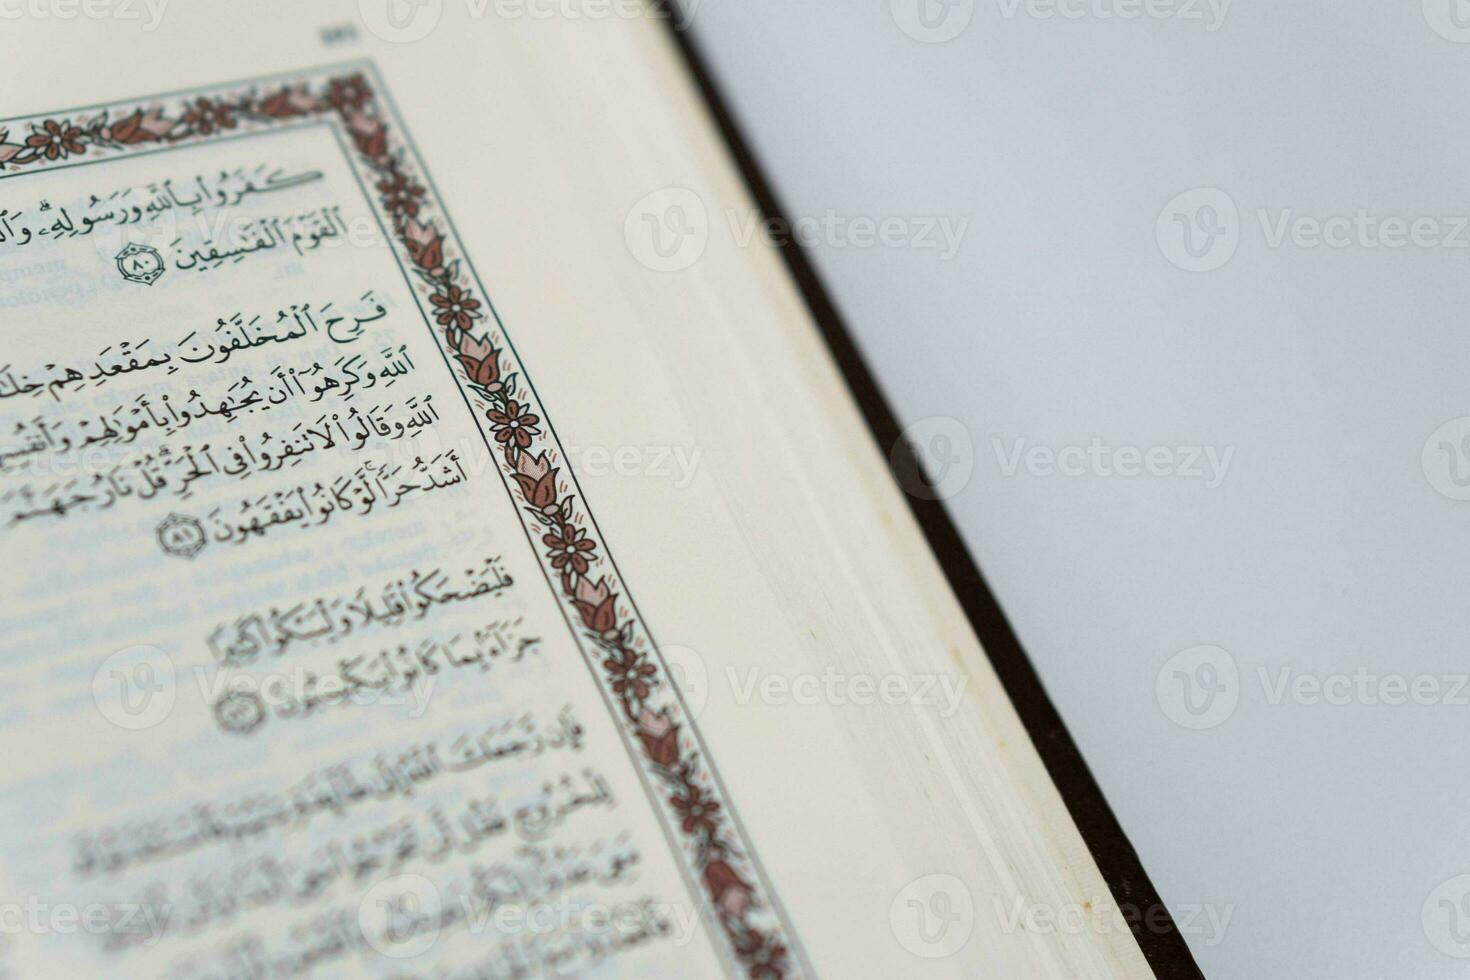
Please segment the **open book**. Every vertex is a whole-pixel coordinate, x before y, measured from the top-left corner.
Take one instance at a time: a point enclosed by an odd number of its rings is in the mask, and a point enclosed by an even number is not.
[[[658,10],[630,4],[456,5],[98,3],[29,6],[0,39],[8,75],[0,131],[0,513],[5,592],[1,641],[0,975],[204,978],[347,977],[1150,977],[1128,925],[1092,914],[1110,895],[776,250],[732,231],[758,210]]]

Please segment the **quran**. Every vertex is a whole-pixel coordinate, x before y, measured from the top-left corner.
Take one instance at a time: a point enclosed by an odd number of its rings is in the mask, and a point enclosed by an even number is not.
[[[659,8],[620,2],[572,17],[561,6],[344,4],[33,6],[4,28],[8,81],[0,114],[0,539],[4,560],[0,684],[0,977],[232,977],[1152,977],[1128,923],[1068,921],[1114,900],[871,431],[778,248],[730,229],[760,211]]]

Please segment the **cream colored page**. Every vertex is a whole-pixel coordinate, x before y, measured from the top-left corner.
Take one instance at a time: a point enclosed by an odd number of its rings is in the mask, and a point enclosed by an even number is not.
[[[402,183],[351,164],[393,133],[370,76],[347,70],[110,109],[105,131],[96,111],[61,114],[58,143],[9,143],[13,169],[0,180],[0,269],[7,281],[4,366],[0,371],[0,520],[7,563],[3,648],[7,757],[0,852],[12,896],[13,958],[24,975],[87,972],[203,977],[235,975],[679,975],[717,973],[733,954],[706,936],[708,860],[695,865],[653,809],[671,791],[675,817],[719,809],[705,768],[679,788],[645,786],[643,745],[620,730],[644,710],[662,763],[678,752],[678,723],[652,696],[612,704],[593,676],[618,647],[634,658],[613,685],[661,685],[634,626],[608,603],[609,624],[630,638],[587,653],[558,588],[595,607],[608,583],[582,502],[559,482],[545,418],[528,411],[529,381],[497,333],[420,175],[403,166]],[[461,394],[436,334],[456,337],[450,350],[498,400]],[[412,232],[440,254],[419,262],[392,242]],[[501,480],[506,449],[514,446],[526,486]],[[50,133],[51,116],[17,130],[17,138]]]
[[[699,976],[744,970],[720,911],[785,944],[784,975],[1146,976],[1129,936],[1029,932],[1010,917],[1017,901],[1047,907],[1107,900],[1107,893],[897,495],[775,257],[735,238],[725,215],[748,216],[750,205],[668,47],[664,24],[637,17],[535,18],[445,2],[427,34],[396,42],[373,33],[355,3],[324,4],[316,13],[284,4],[169,7],[155,30],[82,18],[22,20],[0,43],[20,71],[4,115],[109,101],[370,56],[411,131],[464,246],[507,327],[627,588],[684,694],[682,710],[705,737],[701,755],[720,774],[747,863],[703,880],[669,838],[667,794],[639,792],[639,747],[599,695],[536,546],[485,451],[466,481],[361,519],[346,514],[311,534],[348,536],[373,571],[352,579],[336,550],[275,534],[230,549],[212,540],[193,560],[162,554],[148,520],[114,537],[189,585],[157,590],[125,563],[95,569],[90,592],[35,579],[29,594],[82,596],[65,616],[131,615],[141,633],[199,620],[160,747],[142,755],[96,709],[91,682],[117,643],[77,656],[65,674],[31,650],[15,659],[41,678],[25,696],[30,722],[47,713],[90,768],[11,810],[52,851],[0,862],[12,894],[69,861],[95,806],[140,810],[222,791],[284,785],[309,773],[314,753],[367,754],[464,724],[546,703],[554,721],[569,702],[587,735],[572,756],[607,780],[642,862],[629,890],[667,913],[700,909],[689,929],[610,956],[601,971]],[[272,717],[247,737],[220,730],[192,668],[216,671],[208,633],[272,601],[260,592],[285,571],[278,558],[244,564],[234,582],[199,572],[211,554],[281,547],[304,560],[287,592],[314,599],[396,580],[403,569],[462,568],[470,526],[494,537],[475,557],[499,556],[537,654],[505,672],[437,678],[427,700],[330,707],[303,721]],[[707,248],[693,265],[668,272],[630,246],[629,216],[649,193],[692,190],[711,216]],[[365,328],[419,331],[428,356],[373,403],[394,401],[411,379],[448,407],[460,395],[398,276],[349,312],[388,315]],[[292,167],[324,171],[322,181],[251,198],[262,214],[320,206],[308,191],[346,183],[309,132],[274,137],[311,156]],[[299,258],[303,269],[335,268],[354,284],[383,254],[325,246]],[[462,401],[433,426],[432,454],[485,443]],[[833,672],[852,683],[901,685],[908,698],[795,697]],[[107,268],[110,304],[127,288],[145,296],[189,275],[175,267],[149,287]],[[445,955],[483,955],[495,936],[447,929]],[[10,934],[15,949],[93,948],[71,938]],[[46,51],[87,49],[88,72],[55,71]],[[256,918],[189,941],[210,947],[275,915],[263,909]],[[248,290],[238,306],[286,296],[290,277]],[[332,24],[356,29],[347,48],[323,48],[318,30]],[[504,769],[541,775],[564,757],[549,753]],[[194,277],[250,275],[254,257]],[[409,976],[432,969],[432,961],[407,959],[389,967]],[[402,521],[423,529],[376,537],[368,528]],[[332,663],[339,653],[327,642],[309,650],[312,664]],[[395,819],[421,808],[418,799],[383,805]],[[342,458],[399,453],[393,439]],[[49,744],[32,771],[60,772]],[[441,623],[427,616],[407,634],[421,639]],[[161,503],[159,519],[203,503]]]
[[[1152,975],[932,556],[777,255],[738,234],[754,208],[694,92],[662,81],[681,67],[663,30],[629,31],[638,43],[622,45],[588,25],[550,41],[529,29],[516,37],[544,40],[557,54],[517,62],[528,73],[560,56],[585,64],[590,85],[537,88],[535,110],[553,121],[538,158],[574,160],[574,146],[590,146],[595,163],[569,166],[568,183],[606,184],[581,196],[589,217],[537,226],[536,245],[506,260],[528,274],[564,228],[585,228],[583,251],[593,282],[555,297],[564,320],[588,319],[619,292],[631,319],[629,330],[579,339],[603,364],[626,360],[641,384],[623,394],[619,413],[586,413],[583,441],[613,440],[636,411],[647,434],[705,450],[699,478],[688,491],[659,480],[600,480],[623,491],[606,498],[626,527],[652,508],[667,516],[665,537],[718,592],[679,596],[682,567],[645,553],[626,562],[648,590],[664,636],[694,653],[706,691],[701,722],[743,750],[722,761],[746,791],[743,807],[818,968],[853,976],[1144,977]],[[652,187],[663,205],[668,189],[692,189],[706,212],[708,235],[699,258],[673,274],[650,275],[644,260],[593,261],[629,244],[622,201],[635,213]],[[619,114],[620,92],[658,90],[671,95]],[[820,684],[835,676],[835,696],[799,697],[789,685]],[[773,682],[768,695],[749,688],[751,677]],[[900,693],[888,700],[873,693],[885,681]]]

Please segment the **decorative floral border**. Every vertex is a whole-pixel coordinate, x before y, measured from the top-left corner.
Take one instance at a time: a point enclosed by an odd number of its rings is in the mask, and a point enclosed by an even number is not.
[[[158,103],[27,120],[16,139],[0,126],[0,176],[72,159],[182,143],[304,119],[337,120],[350,138],[395,236],[419,280],[417,290],[434,318],[494,449],[498,447],[501,473],[532,537],[541,536],[541,559],[570,614],[581,624],[580,647],[601,669],[599,676],[646,768],[667,793],[658,809],[667,828],[674,829],[746,977],[770,980],[799,976],[804,971],[791,952],[791,929],[770,898],[771,888],[755,865],[709,760],[701,758],[698,739],[644,625],[633,609],[587,511],[558,465],[564,457],[499,321],[475,293],[475,281],[441,206],[421,182],[422,164],[392,127],[392,113],[378,101],[381,79],[368,80],[366,65],[303,75],[287,83],[262,81],[181,96],[171,106]]]

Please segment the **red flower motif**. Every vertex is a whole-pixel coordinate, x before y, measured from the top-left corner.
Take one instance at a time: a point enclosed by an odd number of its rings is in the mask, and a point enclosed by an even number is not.
[[[787,946],[753,928],[745,930],[735,941],[737,955],[746,966],[747,976],[753,980],[780,980],[786,976]]]
[[[548,515],[559,510],[555,483],[558,470],[551,467],[545,453],[534,456],[528,453],[521,453],[515,462],[516,470],[513,476],[530,506]]]
[[[488,337],[481,339],[477,339],[465,332],[460,338],[457,349],[457,356],[477,363],[499,353],[492,346]]]
[[[376,186],[382,197],[384,207],[395,216],[405,215],[411,217],[416,216],[419,209],[419,199],[425,195],[425,189],[402,174],[395,172],[390,176],[378,182]]]
[[[161,140],[175,124],[171,120],[164,119],[159,110],[153,109],[145,113],[141,110],[136,110],[111,127],[110,137],[117,142],[126,145]]]
[[[727,862],[718,859],[708,862],[703,873],[705,883],[716,904],[724,914],[738,918],[747,910],[750,904],[752,889]]]
[[[417,266],[435,276],[442,275],[443,257],[443,240],[430,223],[423,223],[410,219],[404,223],[404,241]]]
[[[345,113],[350,110],[358,109],[373,100],[373,93],[371,87],[362,75],[358,74],[344,78],[331,80],[325,97],[327,103],[339,112]]]
[[[643,655],[625,651],[621,657],[607,659],[603,665],[611,680],[614,692],[621,697],[642,701],[648,697],[652,689],[648,679],[656,675],[656,670]]]
[[[585,575],[589,568],[588,558],[596,546],[593,541],[586,539],[584,531],[570,524],[564,524],[557,534],[548,534],[543,537],[543,542],[549,549],[549,555],[553,568],[561,570],[568,566],[578,575]]]
[[[678,748],[677,735],[679,726],[670,719],[667,708],[662,710],[656,714],[644,707],[639,716],[637,735],[644,747],[646,755],[656,764],[662,766],[670,766],[678,761]],[[717,903],[720,895],[716,891],[715,895]],[[708,868],[705,875],[708,881]]]
[[[536,427],[540,420],[539,416],[524,411],[524,407],[513,399],[508,401],[505,410],[491,409],[486,414],[491,423],[497,441],[506,444],[512,443],[522,449],[529,447],[533,436],[540,434],[540,430]]]
[[[200,135],[209,135],[217,130],[232,129],[236,126],[233,108],[226,103],[218,102],[202,96],[189,106],[182,119],[190,130]]]
[[[498,350],[490,346],[488,339],[477,341],[466,332],[461,335],[457,357],[469,377],[471,382],[491,393],[497,393],[502,390],[503,386],[500,380]],[[440,316],[453,315],[447,308]]]
[[[287,87],[262,102],[259,107],[262,114],[274,118],[288,118],[307,114],[319,107],[317,101],[303,89]]]
[[[86,151],[80,139],[83,133],[68,120],[61,124],[53,120],[47,120],[26,139],[26,144],[49,160],[64,159],[73,153],[82,154]]]
[[[375,161],[387,156],[387,134],[382,124],[375,119],[360,111],[355,111],[345,114],[349,129],[360,152]]]
[[[716,830],[716,820],[721,807],[719,803],[704,793],[698,786],[686,785],[684,793],[671,797],[670,802],[681,817],[681,827],[686,834],[691,834],[697,831],[712,833]]]
[[[578,578],[573,595],[573,600],[584,623],[588,628],[610,639],[616,635],[616,613],[615,606],[616,594],[612,593],[606,579],[600,579],[594,586],[586,577]]]
[[[470,328],[474,319],[479,317],[480,302],[459,287],[451,284],[444,292],[437,292],[430,296],[430,303],[438,309],[436,320],[440,325],[454,327],[462,331]]]

